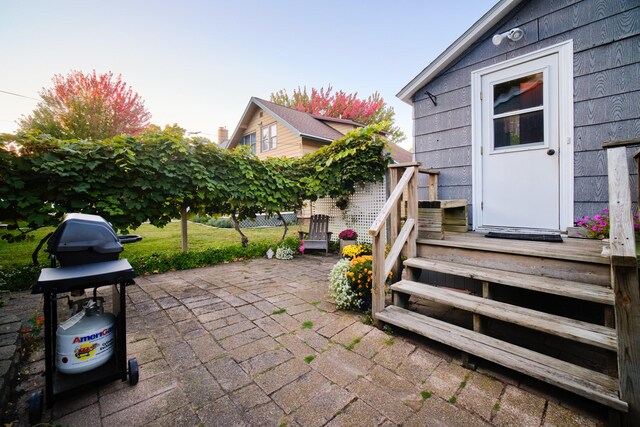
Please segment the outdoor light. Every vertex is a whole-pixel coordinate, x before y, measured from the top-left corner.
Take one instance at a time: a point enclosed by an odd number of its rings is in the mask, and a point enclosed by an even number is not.
[[[516,27],[503,33],[494,35],[492,39],[493,44],[496,46],[500,45],[500,44],[505,37],[512,41],[517,41],[521,39],[524,35],[524,31],[521,29]]]

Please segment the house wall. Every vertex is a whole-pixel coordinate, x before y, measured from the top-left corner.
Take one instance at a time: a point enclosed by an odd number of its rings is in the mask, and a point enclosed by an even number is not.
[[[306,139],[308,138],[303,138],[302,141],[302,154],[305,155],[313,152],[324,146],[329,144],[328,142],[324,143],[319,141],[312,140]]]
[[[356,126],[348,124],[332,122],[328,121],[324,121],[325,124],[333,128],[344,135],[345,134],[354,129],[356,129]]]
[[[415,157],[424,167],[440,169],[439,197],[443,199],[466,199],[472,202],[471,143],[471,72],[546,47],[568,40],[573,39],[574,57],[574,217],[591,215],[606,207],[608,202],[606,153],[602,148],[602,143],[640,137],[640,3],[636,0],[555,0],[531,0],[518,6],[499,25],[487,32],[481,40],[471,47],[450,67],[418,91],[414,97],[414,137]],[[525,37],[516,43],[505,40],[498,46],[492,45],[491,36],[517,26],[525,30]],[[420,183],[420,199],[427,199],[427,181],[423,176]],[[438,97],[436,107],[426,94],[426,90]],[[635,148],[629,148],[630,170],[636,170],[630,158]],[[637,175],[632,176],[632,188],[635,194]]]
[[[248,123],[247,128],[242,135],[247,135],[256,132],[256,154],[258,158],[263,159],[269,157],[275,157],[279,156],[296,158],[302,156],[302,149],[301,138],[292,132],[285,126],[277,121],[277,143],[275,149],[262,152],[260,139],[261,135],[261,127],[266,127],[276,122],[275,118],[261,109],[257,109],[256,112]],[[262,111],[262,117],[259,116]]]

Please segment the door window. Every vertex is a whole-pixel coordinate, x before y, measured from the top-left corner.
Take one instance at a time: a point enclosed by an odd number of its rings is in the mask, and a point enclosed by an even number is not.
[[[495,150],[526,145],[537,145],[544,144],[544,78],[543,71],[526,76],[493,85],[493,127],[494,133],[493,146]]]

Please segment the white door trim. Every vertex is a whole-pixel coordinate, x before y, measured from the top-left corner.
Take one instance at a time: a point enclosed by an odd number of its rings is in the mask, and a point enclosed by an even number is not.
[[[481,205],[482,197],[482,179],[483,175],[481,151],[482,143],[482,111],[480,99],[481,83],[482,76],[502,69],[510,67],[552,54],[558,53],[559,80],[558,111],[560,118],[558,125],[558,138],[560,162],[559,174],[560,186],[560,229],[564,231],[573,224],[574,216],[574,146],[573,141],[574,119],[573,96],[573,41],[569,40],[558,44],[496,64],[476,70],[471,73],[472,107],[471,117],[472,121],[472,184],[473,226],[474,230],[481,228],[483,224]]]

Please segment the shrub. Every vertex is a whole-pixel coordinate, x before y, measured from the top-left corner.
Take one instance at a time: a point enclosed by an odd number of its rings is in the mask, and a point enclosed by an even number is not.
[[[233,226],[229,218],[225,218],[221,217],[219,218],[211,218],[207,221],[207,225],[219,228],[232,228]]]
[[[288,247],[284,246],[282,247],[278,247],[276,251],[275,257],[278,259],[283,260],[288,260],[293,259],[294,251]]]
[[[342,259],[335,264],[329,275],[329,286],[330,294],[339,309],[352,309],[359,308],[360,304],[360,300],[356,294],[353,291],[347,279],[347,274],[350,268],[350,263],[348,260]]]
[[[372,276],[372,258],[369,254],[363,256],[359,256],[349,261],[349,270],[346,274],[347,281],[351,288],[352,292],[356,295],[359,300],[359,308],[367,308],[371,306]],[[390,273],[386,281],[386,285],[390,284],[393,274],[394,273]]]
[[[6,269],[0,270],[0,290],[7,291],[16,291],[29,289],[36,283],[43,265],[36,266],[32,264],[26,264],[28,265],[13,266]]]

